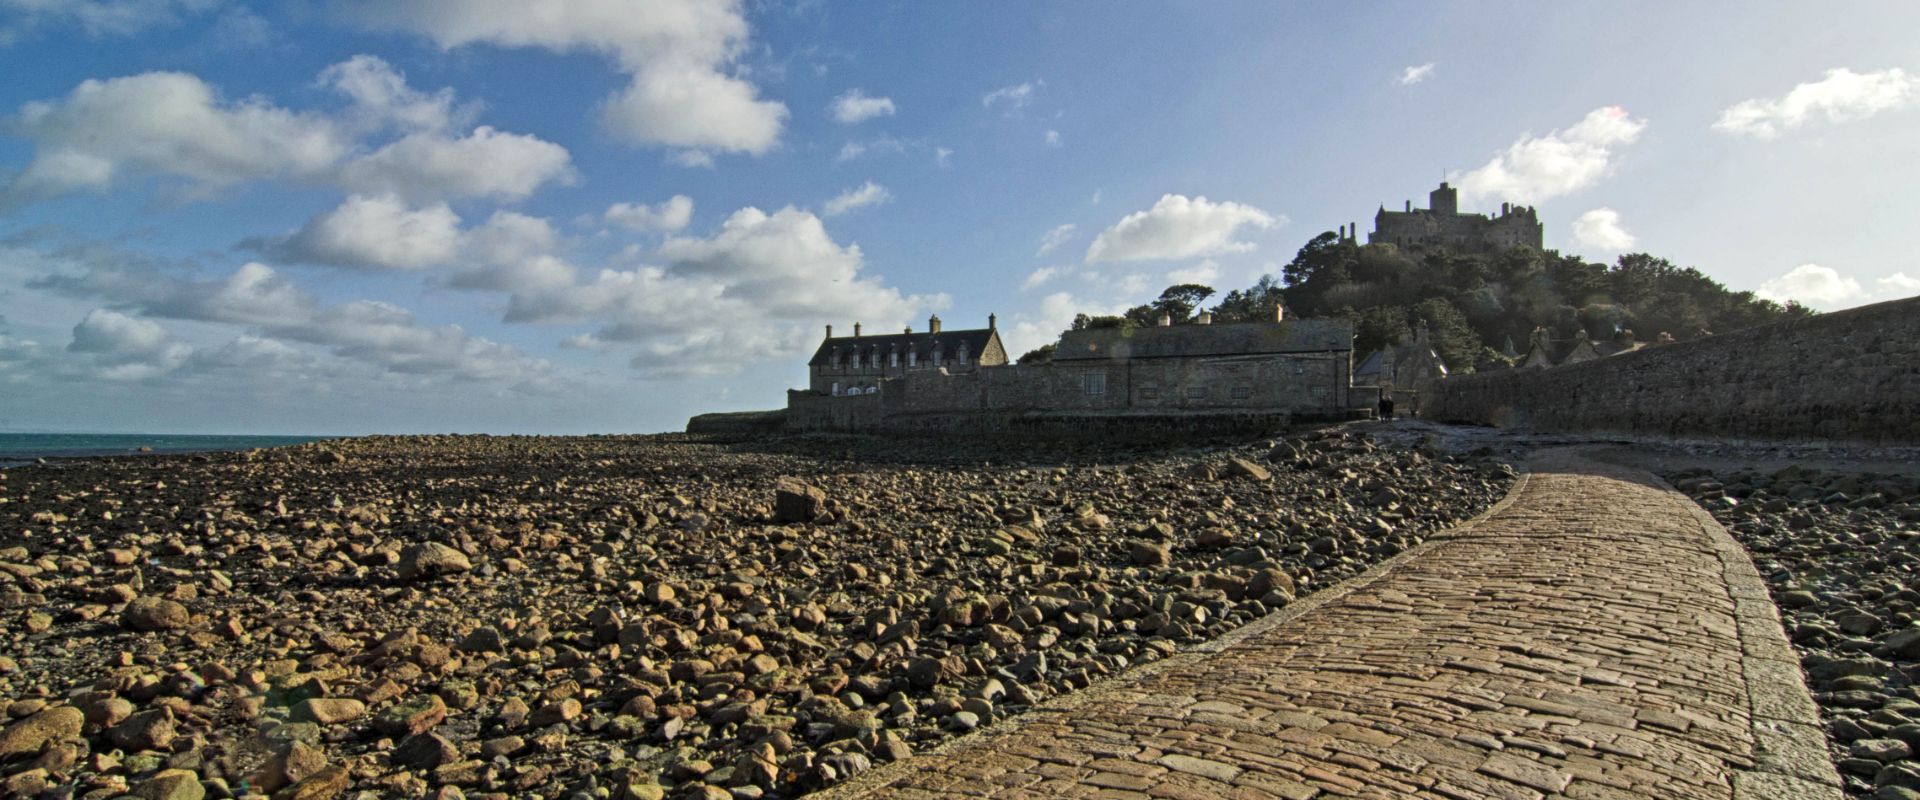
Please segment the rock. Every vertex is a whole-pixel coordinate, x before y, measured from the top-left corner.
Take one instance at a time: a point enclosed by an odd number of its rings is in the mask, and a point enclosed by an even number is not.
[[[405,737],[389,754],[389,761],[395,764],[415,769],[431,770],[441,765],[459,760],[460,750],[448,740],[434,733],[423,733]]]
[[[1777,601],[1780,606],[1787,608],[1802,608],[1817,605],[1820,601],[1812,592],[1805,590],[1793,590],[1777,594]]]
[[[1228,460],[1228,474],[1249,478],[1260,481],[1270,480],[1271,474],[1266,468],[1250,460],[1235,457]]]
[[[448,710],[443,700],[434,694],[418,696],[388,708],[379,713],[374,720],[374,728],[384,734],[397,737],[424,733],[436,726],[445,719]]]
[[[146,800],[201,800],[207,795],[196,772],[183,769],[167,769],[156,773],[139,784],[132,792],[133,796]]]
[[[466,572],[472,568],[468,556],[453,547],[437,542],[425,542],[408,548],[403,554],[397,566],[399,576],[406,580],[418,580],[445,574]]]
[[[296,783],[324,769],[328,763],[326,752],[315,746],[296,740],[269,757],[252,778],[262,789],[271,792]]]
[[[364,715],[366,710],[365,704],[360,700],[345,698],[310,698],[297,703],[291,711],[294,720],[312,722],[323,725],[330,725],[353,721]]]
[[[328,767],[313,775],[274,795],[274,800],[332,800],[348,789],[352,783],[352,775],[346,767],[337,765]]]
[[[1854,742],[1850,749],[1850,753],[1853,757],[1869,759],[1882,763],[1897,761],[1910,757],[1913,751],[1907,743],[1896,739],[1867,739]]]
[[[71,706],[54,706],[39,711],[6,727],[0,734],[0,759],[39,753],[44,745],[78,737],[86,721],[85,715],[78,709]]]
[[[174,630],[187,627],[190,623],[190,615],[187,609],[179,603],[159,597],[138,597],[129,602],[122,612],[120,622],[123,627],[133,630],[148,632]]]
[[[164,707],[135,714],[109,730],[109,736],[115,745],[130,751],[155,750],[165,749],[176,737],[174,716],[168,708]]]
[[[823,490],[795,478],[780,478],[775,485],[775,521],[779,523],[811,523],[826,514],[826,496]]]
[[[582,711],[580,701],[569,697],[547,705],[536,711],[529,717],[528,724],[534,727],[543,727],[571,722],[579,716]]]
[[[1081,552],[1078,547],[1070,544],[1064,544],[1057,547],[1052,551],[1050,559],[1053,566],[1066,567],[1078,567],[1081,562]]]
[[[1134,564],[1142,566],[1169,566],[1172,561],[1170,549],[1166,545],[1153,542],[1136,541],[1129,545],[1129,556]]]

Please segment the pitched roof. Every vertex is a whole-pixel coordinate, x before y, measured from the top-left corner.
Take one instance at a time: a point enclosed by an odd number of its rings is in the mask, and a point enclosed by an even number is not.
[[[945,357],[951,358],[964,345],[971,358],[976,358],[987,349],[988,343],[998,336],[995,328],[981,329],[944,330],[937,334],[928,332],[834,337],[824,339],[808,362],[809,366],[825,366],[831,363],[832,355],[836,348],[844,358],[854,352],[887,354],[897,350],[903,357],[909,352],[917,351],[922,359],[930,359],[937,344]]]
[[[1054,356],[1055,361],[1145,358],[1224,356],[1333,351],[1350,351],[1352,347],[1352,324],[1344,320],[1326,319],[1302,319],[1277,322],[1224,323],[1207,325],[1193,324],[1139,328],[1100,328],[1070,331],[1063,334]]]

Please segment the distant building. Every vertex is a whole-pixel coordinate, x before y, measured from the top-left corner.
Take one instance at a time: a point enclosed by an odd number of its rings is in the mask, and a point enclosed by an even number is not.
[[[1638,342],[1632,329],[1622,329],[1610,340],[1593,341],[1585,330],[1578,331],[1572,339],[1554,339],[1546,327],[1538,327],[1531,333],[1528,350],[1515,361],[1515,368],[1543,368],[1594,360],[1633,351],[1656,344],[1664,344],[1674,341],[1670,335],[1663,333],[1655,343]]]
[[[1448,374],[1448,367],[1432,346],[1427,326],[1422,322],[1416,329],[1413,343],[1391,345],[1367,356],[1354,368],[1353,386],[1371,386],[1390,391],[1417,390],[1424,382],[1445,378]]]
[[[1356,403],[1351,396],[1352,324],[1340,319],[1292,320],[1276,309],[1271,320],[1217,324],[1204,312],[1191,324],[1174,325],[1164,316],[1157,327],[1094,328],[1064,332],[1049,364],[1009,365],[993,319],[985,330],[941,331],[935,319],[929,332],[871,336],[833,337],[831,328],[809,363],[809,389],[789,391],[785,425],[792,430],[1004,429],[1012,419],[1050,418],[1336,418],[1349,415]]]
[[[810,390],[819,395],[842,396],[877,393],[880,381],[917,373],[957,374],[1009,363],[998,333],[996,315],[990,315],[988,328],[945,331],[937,314],[928,319],[928,332],[915,334],[909,326],[903,333],[862,336],[862,326],[855,322],[852,337],[833,337],[833,326],[826,326],[826,336],[809,362]]]
[[[1407,200],[1404,212],[1389,212],[1382,206],[1376,214],[1373,231],[1368,238],[1368,244],[1392,244],[1404,250],[1414,250],[1443,247],[1454,252],[1481,253],[1516,247],[1527,247],[1538,250],[1543,248],[1543,227],[1534,208],[1502,203],[1499,216],[1459,213],[1457,189],[1443,182],[1430,193],[1429,208],[1415,210]]]

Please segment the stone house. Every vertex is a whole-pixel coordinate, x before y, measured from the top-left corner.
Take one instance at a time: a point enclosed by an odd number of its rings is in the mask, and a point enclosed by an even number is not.
[[[1005,366],[1009,361],[997,329],[997,315],[990,315],[985,329],[945,330],[938,315],[929,317],[927,333],[916,333],[909,327],[899,334],[863,335],[861,323],[854,323],[852,337],[834,337],[832,325],[826,326],[826,335],[809,362],[809,391],[830,396],[876,394],[882,380],[920,373],[962,374],[984,367]]]
[[[1423,321],[1416,328],[1413,342],[1409,344],[1396,344],[1371,353],[1359,362],[1353,372],[1353,386],[1378,387],[1385,391],[1416,391],[1424,382],[1445,378],[1448,374],[1448,367],[1431,344],[1429,330]]]
[[[1612,339],[1597,341],[1590,338],[1587,331],[1580,329],[1572,339],[1554,339],[1546,327],[1537,327],[1530,336],[1528,349],[1515,363],[1515,368],[1542,368],[1589,361],[1634,351],[1651,345],[1636,340],[1633,330],[1623,328]],[[1673,341],[1671,336],[1663,333],[1655,344]]]

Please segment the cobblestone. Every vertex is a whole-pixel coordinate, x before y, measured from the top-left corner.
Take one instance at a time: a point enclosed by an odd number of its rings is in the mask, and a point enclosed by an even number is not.
[[[1804,681],[1786,650],[1773,607],[1737,591],[1758,579],[1743,551],[1699,508],[1646,473],[1557,452],[1542,457],[1508,499],[1485,515],[1364,574],[1243,629],[1208,649],[1145,667],[827,792],[833,800],[903,796],[1011,797],[1482,798],[1839,798],[1832,765],[1804,755],[1824,751]],[[1030,782],[970,780],[970,768],[1009,751],[1036,754]]]

